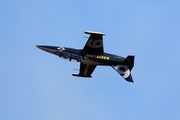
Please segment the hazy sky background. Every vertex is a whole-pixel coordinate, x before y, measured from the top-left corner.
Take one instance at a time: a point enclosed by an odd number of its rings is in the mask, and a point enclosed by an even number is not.
[[[28,0],[0,0],[0,51],[1,55],[0,60],[0,120],[179,120],[180,118],[180,78],[179,74],[180,62],[180,0],[110,0],[106,1],[102,0]],[[75,77],[71,76],[72,73],[79,73],[75,69],[79,69],[79,63],[66,61],[58,58],[57,56],[53,55],[36,48],[36,45],[50,45],[77,48],[83,48],[87,40],[88,35],[84,34],[83,31],[93,31],[105,33],[104,40],[104,48],[105,52],[115,54],[124,57],[128,55],[135,55],[135,65],[132,72],[134,83],[127,82],[114,70],[110,67],[98,66],[93,73],[91,79]]]

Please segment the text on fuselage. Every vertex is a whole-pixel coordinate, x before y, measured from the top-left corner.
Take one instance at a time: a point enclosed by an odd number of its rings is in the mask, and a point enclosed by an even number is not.
[[[100,59],[109,60],[109,57],[98,55],[96,55],[86,54],[86,57],[96,58]]]

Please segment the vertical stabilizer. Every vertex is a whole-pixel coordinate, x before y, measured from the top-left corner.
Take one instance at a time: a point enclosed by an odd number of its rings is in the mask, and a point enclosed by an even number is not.
[[[131,55],[129,55],[123,62],[124,65],[127,65],[130,70],[131,71],[134,66],[134,60],[135,56]]]

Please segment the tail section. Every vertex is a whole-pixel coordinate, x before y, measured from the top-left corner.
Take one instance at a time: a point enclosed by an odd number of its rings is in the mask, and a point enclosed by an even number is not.
[[[131,71],[134,65],[134,56],[128,56],[123,62],[123,64],[119,65],[112,65],[112,66],[125,80],[129,82],[133,82],[133,79],[131,75]]]
[[[125,65],[127,65],[130,70],[131,71],[134,66],[134,57],[136,56],[130,55],[123,61],[124,66]]]

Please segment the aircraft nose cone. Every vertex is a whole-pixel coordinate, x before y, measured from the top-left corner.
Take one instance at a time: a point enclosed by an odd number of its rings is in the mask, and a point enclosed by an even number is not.
[[[48,46],[37,45],[36,47],[37,47],[42,50],[47,51],[49,50]]]
[[[52,46],[48,46],[38,45],[35,47],[38,47],[40,49],[53,54],[57,54],[58,50],[59,49],[56,49],[60,47]]]
[[[44,47],[40,45],[37,45],[35,46],[39,48],[40,49]]]

